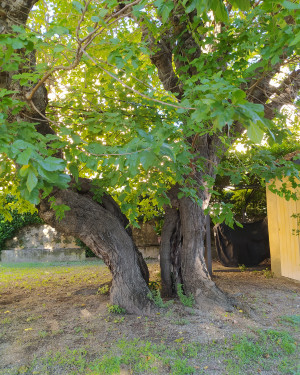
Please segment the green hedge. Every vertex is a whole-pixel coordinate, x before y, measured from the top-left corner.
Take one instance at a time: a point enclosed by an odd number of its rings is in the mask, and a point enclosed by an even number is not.
[[[32,214],[30,213],[20,214],[15,211],[12,211],[11,214],[13,218],[12,221],[6,221],[2,215],[0,215],[0,251],[5,249],[5,241],[14,237],[15,233],[23,227],[30,224],[39,224],[44,222],[40,218],[37,213]]]

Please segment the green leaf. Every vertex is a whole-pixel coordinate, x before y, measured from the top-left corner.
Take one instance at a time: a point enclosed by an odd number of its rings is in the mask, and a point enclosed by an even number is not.
[[[72,0],[72,5],[77,11],[81,13],[83,9],[83,6],[79,1],[75,0],[73,2]]]
[[[227,9],[224,4],[222,0],[217,0],[219,1],[214,1],[212,2],[217,4],[213,7],[214,16],[215,14],[217,21],[227,22],[229,18],[228,15]]]
[[[246,97],[246,93],[242,90],[236,90],[232,92],[232,97],[231,99],[233,104],[238,104],[236,103],[240,104],[244,103],[244,98]]]
[[[92,21],[98,23],[100,21],[100,17],[96,16],[92,16],[91,19]]]
[[[32,154],[33,150],[30,148],[25,149],[27,150],[22,151],[19,155],[16,160],[16,163],[23,165],[27,165],[30,158]]]
[[[30,193],[36,186],[38,182],[38,179],[35,174],[33,170],[31,168],[28,173],[28,175],[26,183],[27,188]]]
[[[18,39],[14,39],[12,43],[12,48],[15,49],[20,49],[24,47],[24,42],[22,40]]]
[[[36,188],[34,189],[30,192],[26,198],[29,202],[35,205],[39,204],[40,201],[39,196],[39,189]]]
[[[48,158],[39,161],[39,163],[45,170],[50,171],[55,171],[64,170],[65,162],[61,159],[56,158],[52,157],[48,157]]]
[[[100,155],[105,154],[106,148],[106,146],[105,146],[100,143],[93,142],[88,145],[87,148],[86,148],[89,153],[94,154]]]
[[[230,1],[231,4],[237,8],[243,11],[248,11],[250,8],[250,1],[248,0],[233,0],[235,1]]]
[[[75,178],[76,182],[78,182],[79,173],[78,169],[78,165],[76,163],[72,163],[68,166],[70,171],[74,178]]]
[[[300,41],[300,33],[299,31],[289,44],[289,46],[298,45],[299,45]]]
[[[61,45],[60,46],[59,44],[55,46],[54,51],[55,52],[61,52],[65,50],[67,48],[65,46]]]
[[[259,144],[262,140],[263,136],[265,132],[264,131],[260,126],[259,122],[251,122],[248,128],[247,129],[247,134],[250,140],[257,144]]]
[[[157,159],[156,155],[152,152],[143,151],[140,157],[140,161],[143,167],[146,171],[150,168],[154,166],[157,161]]]
[[[53,35],[56,34],[60,36],[69,34],[69,29],[63,26],[53,26],[49,31],[49,33]]]
[[[101,9],[100,9],[98,13],[99,17],[104,18],[107,13],[108,13],[108,9],[103,8]]]
[[[172,1],[168,1],[156,0],[154,4],[158,7],[159,14],[161,15],[163,23],[164,23],[168,20],[170,13],[174,7],[174,2]]]
[[[89,157],[86,163],[86,167],[96,172],[98,169],[98,160],[95,158]]]
[[[30,166],[29,165],[25,165],[21,167],[19,171],[19,173],[21,177],[25,177],[28,173],[30,169]]]
[[[170,145],[169,145],[165,143],[163,143],[160,149],[160,154],[163,155],[167,156],[171,158],[171,160],[175,162],[176,161],[176,157]]]
[[[55,181],[55,186],[56,186],[62,189],[66,189],[67,188],[69,183],[71,179],[69,175],[63,174],[59,174],[56,183]]]
[[[14,147],[18,149],[27,149],[29,146],[29,148],[33,148],[32,144],[28,142],[24,141],[20,139],[18,140],[17,140],[11,145]]]
[[[292,10],[300,10],[300,4],[295,2],[285,1],[283,1],[282,6],[287,9]]]

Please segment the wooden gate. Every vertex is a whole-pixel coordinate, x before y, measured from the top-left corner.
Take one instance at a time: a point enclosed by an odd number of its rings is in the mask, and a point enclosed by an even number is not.
[[[271,266],[272,270],[276,276],[283,276],[300,281],[300,236],[299,232],[300,228],[300,188],[296,192],[298,199],[296,201],[291,199],[288,201],[281,197],[271,192],[267,186],[267,202],[268,220],[269,236],[271,259]],[[283,183],[287,183],[287,188],[291,189],[291,184],[286,177],[282,182],[276,179],[276,188],[279,189]]]

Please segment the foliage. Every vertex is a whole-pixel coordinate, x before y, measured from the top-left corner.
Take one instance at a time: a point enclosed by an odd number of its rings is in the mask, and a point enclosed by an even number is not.
[[[104,286],[98,288],[97,294],[102,294],[100,295],[107,294],[108,294],[109,290],[109,286],[108,285],[104,285]]]
[[[181,303],[185,306],[189,307],[193,307],[195,303],[195,302],[194,298],[192,294],[188,295],[188,296],[184,294],[183,289],[183,285],[178,283],[177,286],[177,294]]]
[[[167,307],[166,306],[161,297],[159,289],[152,289],[147,295],[147,296],[150,300],[154,302],[155,305],[161,308]]]
[[[247,269],[247,267],[243,264],[241,265],[239,265],[239,269],[241,272],[245,272]]]
[[[300,329],[300,315],[298,314],[299,315],[295,314],[297,315],[292,315],[282,316],[280,320],[285,323],[294,327],[298,330]]]
[[[34,213],[26,212],[28,213],[19,213],[15,210],[11,210],[8,212],[12,221],[6,221],[4,216],[0,214],[0,251],[5,248],[5,242],[13,237],[18,230],[25,226],[32,224],[39,224],[43,222],[39,217],[36,212]],[[12,198],[7,197],[7,204],[12,201]]]
[[[290,137],[280,144],[274,144],[271,146],[262,145],[253,147],[248,141],[243,143],[243,150],[230,149],[224,156],[218,168],[218,173],[216,180],[215,195],[213,196],[211,206],[216,202],[223,202],[230,207],[236,220],[240,222],[254,221],[265,217],[267,213],[266,208],[266,182],[271,182],[268,188],[287,199],[295,199],[296,197],[287,189],[282,188],[280,191],[274,187],[272,181],[276,175],[280,180],[285,176],[290,176],[290,180],[294,186],[297,186],[297,180],[292,176],[297,176],[299,172],[299,166],[293,162],[284,158],[287,154],[291,154],[299,151],[299,145],[294,141],[297,136],[297,132],[294,132]],[[213,221],[218,222],[223,218],[216,216]],[[237,144],[241,144],[238,139]]]
[[[85,243],[78,239],[75,240],[76,245],[81,247],[81,248],[85,249],[85,253],[87,258],[95,257],[95,254],[94,253]]]
[[[263,270],[263,274],[265,278],[270,279],[268,278],[273,278],[274,276],[274,272],[273,272],[269,269],[267,268]]]
[[[46,198],[55,187],[66,188],[72,177],[76,182],[79,177],[91,177],[97,181],[97,188],[100,193],[106,190],[117,196],[122,209],[133,223],[144,207],[161,207],[169,202],[166,192],[172,184],[178,183],[182,186],[180,194],[189,196],[199,203],[198,184],[192,177],[195,170],[207,172],[207,165],[201,156],[195,158],[194,151],[189,141],[205,134],[218,136],[220,140],[220,157],[235,137],[234,125],[238,122],[245,127],[249,140],[244,136],[243,142],[254,150],[261,141],[276,145],[289,135],[290,130],[284,123],[287,117],[277,112],[273,121],[264,118],[264,105],[252,102],[251,93],[264,76],[274,76],[280,86],[286,75],[296,69],[299,44],[297,4],[289,1],[266,1],[253,4],[249,1],[230,1],[230,8],[222,1],[141,1],[135,5],[127,16],[113,17],[118,10],[116,0],[107,1],[104,8],[99,3],[86,6],[80,1],[54,1],[48,2],[37,1],[27,27],[13,24],[11,34],[1,34],[0,53],[3,72],[9,72],[14,84],[29,96],[33,86],[39,87],[41,82],[46,82],[50,93],[47,115],[56,134],[41,135],[28,117],[18,121],[28,104],[15,90],[1,89],[0,94],[0,182],[3,193],[8,194],[14,188],[20,196],[20,206],[26,201],[36,205],[40,200],[40,191]],[[184,32],[179,32],[175,56],[176,74],[181,83],[184,94],[179,105],[175,95],[165,91],[149,58],[152,52],[142,36],[142,29],[148,28],[150,37],[159,40],[170,30],[175,28],[173,14],[179,8],[179,25],[186,25],[202,52],[200,57],[193,59],[193,47],[184,54],[181,49]],[[258,159],[254,160],[258,172],[266,181],[287,172],[295,185],[299,170],[282,168],[263,148]],[[211,207],[216,220],[232,223],[231,206]],[[238,172],[228,166],[216,172],[229,175],[237,184]],[[52,204],[61,219],[67,207]],[[33,51],[36,51],[36,66],[32,70],[29,63]],[[272,74],[277,65],[288,73]],[[207,175],[205,183],[212,189],[213,181]],[[244,165],[240,169],[240,176],[246,175]],[[281,194],[289,196],[288,190],[283,187]],[[89,44],[77,45],[80,38]],[[63,151],[64,159],[59,158],[59,151]],[[45,23],[45,13],[51,15]],[[189,66],[196,71],[190,75]],[[254,82],[248,90],[248,82]]]
[[[107,304],[107,309],[109,313],[120,314],[124,314],[126,313],[125,309],[121,307],[118,305]]]
[[[292,218],[296,219],[296,229],[293,229],[292,231],[293,235],[299,236],[300,234],[300,214],[292,214],[291,217]]]

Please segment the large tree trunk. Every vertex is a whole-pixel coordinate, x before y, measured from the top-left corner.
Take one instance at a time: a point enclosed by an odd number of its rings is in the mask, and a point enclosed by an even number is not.
[[[39,206],[39,215],[43,220],[63,233],[77,237],[85,243],[98,256],[102,258],[112,272],[113,280],[110,295],[111,303],[125,308],[127,312],[140,314],[147,313],[153,308],[153,304],[146,295],[150,292],[147,285],[149,278],[148,268],[140,253],[134,243],[130,234],[130,230],[126,229],[128,222],[117,205],[111,197],[104,195],[100,204],[93,200],[89,181],[80,178],[80,192],[75,190],[72,185],[66,190],[54,189],[51,195],[55,198],[57,204],[63,204],[71,207],[64,219],[59,221],[50,207],[48,197],[42,200]],[[15,122],[33,118],[36,124],[36,131],[44,135],[54,133],[47,120],[45,122],[45,111],[47,104],[47,91],[42,84],[34,95],[28,106],[14,118]],[[3,10],[0,19],[1,32],[10,33],[13,25],[25,25],[31,8],[39,0],[23,0],[13,1],[4,0],[1,4]],[[2,72],[0,78],[0,85],[10,90],[17,90],[19,99],[26,101],[26,88],[19,85],[18,81],[12,79],[12,75],[21,72]],[[32,52],[30,66],[24,67],[28,71],[35,68],[35,56]],[[58,150],[56,157],[63,157],[62,151]]]
[[[179,200],[179,209],[169,209],[167,213],[166,220],[162,233],[162,239],[160,252],[161,258],[162,292],[164,296],[173,296],[176,292],[176,287],[178,283],[182,284],[185,294],[194,296],[197,305],[202,309],[210,309],[213,307],[219,307],[226,310],[232,310],[232,303],[228,297],[221,291],[217,287],[210,277],[206,264],[204,256],[205,248],[205,217],[203,208],[193,201],[190,197],[185,197]]]
[[[39,214],[44,221],[63,233],[77,237],[90,247],[95,254],[102,258],[111,271],[113,278],[110,296],[111,303],[119,305],[132,313],[149,313],[151,309],[152,305],[147,296],[149,292],[146,280],[148,274],[143,275],[141,269],[141,265],[145,265],[130,236],[126,231],[120,221],[107,209],[93,200],[89,195],[81,194],[75,191],[70,190],[59,190],[54,193],[57,204],[64,204],[70,207],[71,210],[66,212],[65,218],[60,221],[56,218],[55,213],[50,209],[48,201],[44,200],[40,205],[39,210]]]
[[[166,212],[165,223],[163,227],[160,254],[161,259],[162,291],[164,296],[174,295],[178,283],[183,285],[184,291],[187,295],[191,293],[194,297],[197,304],[202,309],[210,309],[214,306],[227,310],[232,310],[232,301],[221,291],[217,287],[210,277],[206,264],[204,256],[205,252],[205,239],[206,229],[204,209],[208,207],[211,195],[204,179],[205,174],[215,178],[214,166],[218,163],[218,155],[216,151],[220,144],[217,137],[201,136],[193,142],[196,154],[206,161],[202,171],[194,171],[194,177],[198,184],[198,197],[203,202],[202,206],[193,201],[190,197],[184,197],[178,200],[178,193],[180,190],[180,186],[174,186],[169,192],[169,196],[171,203],[171,208],[166,208]]]

